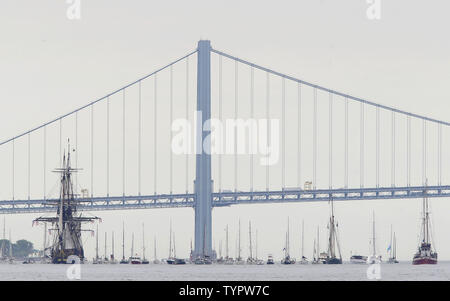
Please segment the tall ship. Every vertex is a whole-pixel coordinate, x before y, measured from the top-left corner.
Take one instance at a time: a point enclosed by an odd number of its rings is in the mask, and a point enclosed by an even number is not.
[[[333,199],[330,200],[331,206],[331,213],[330,220],[328,226],[329,231],[328,244],[328,250],[327,255],[323,262],[325,264],[342,264],[342,259],[339,242],[337,230],[338,224],[339,223],[335,222],[334,211]],[[339,257],[337,257],[336,250],[336,246],[339,253]]]
[[[295,259],[290,257],[290,251],[289,253],[290,248],[290,244],[289,223],[289,219],[288,217],[288,222],[286,235],[285,246],[283,250],[284,252],[284,257],[281,261],[282,264],[295,264]]]
[[[68,261],[69,256],[77,256],[82,263],[85,259],[81,236],[82,230],[82,223],[91,222],[100,218],[96,217],[87,217],[77,212],[77,207],[79,203],[73,188],[72,174],[79,170],[71,167],[70,154],[70,144],[66,155],[64,153],[62,167],[55,170],[60,176],[60,194],[59,199],[53,202],[47,201],[48,205],[54,205],[57,211],[55,217],[39,217],[34,220],[35,223],[42,222],[47,223],[51,223],[52,227],[51,229],[53,236],[53,243],[51,247],[50,255],[52,263],[57,264],[74,263]]]
[[[421,235],[421,240],[418,249],[413,258],[413,265],[430,264],[437,264],[437,252],[432,248],[431,243],[432,238],[431,237],[431,226],[429,214],[428,203],[428,198],[425,196],[423,199],[423,212],[421,230],[420,237]],[[427,191],[425,191],[426,196]]]
[[[375,215],[373,211],[372,231],[372,235],[371,244],[372,248],[371,253],[368,257],[367,259],[367,263],[370,264],[380,263],[381,261],[381,256],[376,254],[376,245],[375,226]]]

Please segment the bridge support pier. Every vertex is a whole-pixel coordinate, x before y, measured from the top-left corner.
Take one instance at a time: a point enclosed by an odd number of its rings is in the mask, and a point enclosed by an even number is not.
[[[195,204],[195,247],[193,253],[193,257],[213,256],[212,243],[212,186],[211,169],[210,140],[205,138],[210,135],[210,130],[204,130],[203,126],[207,120],[211,119],[211,59],[210,61],[211,48],[210,41],[206,40],[200,40],[198,44],[197,89],[197,102],[196,147],[196,178],[194,182]]]

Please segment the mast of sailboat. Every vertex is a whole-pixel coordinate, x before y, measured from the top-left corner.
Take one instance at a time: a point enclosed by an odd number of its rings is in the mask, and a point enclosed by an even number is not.
[[[375,256],[376,256],[376,249],[375,232],[375,215],[373,211],[373,223],[372,240],[373,244],[372,248],[373,246],[372,255]]]
[[[301,254],[302,258],[304,258],[304,220],[302,220],[302,239]]]
[[[43,253],[42,257],[45,257],[46,244],[47,238],[47,223],[44,223],[44,234],[43,249]]]
[[[320,243],[319,230],[319,225],[317,228],[317,260],[319,260],[320,254],[320,245],[319,241]]]
[[[107,256],[107,232],[105,232],[105,246],[104,246],[105,248],[104,253],[104,257],[106,261],[108,257]]]
[[[10,241],[9,256],[11,258],[13,258],[13,245],[11,237],[11,229],[9,229],[9,243]]]
[[[226,257],[228,260],[229,256],[229,251],[228,242],[229,244],[228,235],[228,225],[227,223],[226,230]]]
[[[252,244],[251,229],[251,221],[249,221],[249,244],[250,258],[254,258],[251,256],[253,255],[252,252]]]
[[[156,235],[154,238],[154,260],[158,259],[157,258],[156,247]]]
[[[255,240],[255,259],[258,260],[258,230],[256,230],[255,237],[256,235]]]
[[[241,258],[241,254],[240,256],[241,252],[241,227],[240,218],[239,221],[239,228],[238,243],[238,260],[242,259]]]
[[[143,244],[142,248],[143,252],[143,260],[145,260],[145,236],[144,223],[142,224],[143,234]]]
[[[395,233],[394,231],[393,238],[393,249],[394,247],[393,252],[393,258],[396,259],[396,238]]]
[[[176,252],[175,237],[175,233],[173,233],[173,248],[174,258],[176,258]]]
[[[134,255],[134,232],[132,232],[132,237],[131,252],[131,257],[135,256]]]
[[[170,218],[170,223],[169,238],[169,258],[172,258],[172,221]]]
[[[329,234],[328,253],[329,257],[333,258],[335,257],[334,238],[334,213],[333,200],[334,199],[330,198],[331,206],[331,215],[329,223]]]
[[[123,221],[123,240],[122,244],[123,258],[122,256],[123,260],[125,260],[125,242],[124,244],[125,238],[124,223]]]
[[[98,246],[99,248],[98,243],[99,243],[98,240],[98,225],[97,223],[96,234],[96,260],[100,259],[99,258],[98,251]]]
[[[392,223],[391,225],[390,238],[390,242],[389,257],[392,258],[393,258],[393,238]]]
[[[114,231],[112,231],[112,251],[111,255],[112,259],[116,258],[114,256]]]

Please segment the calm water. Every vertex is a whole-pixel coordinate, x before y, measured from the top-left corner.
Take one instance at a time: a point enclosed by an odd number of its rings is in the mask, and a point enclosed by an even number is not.
[[[101,265],[83,264],[81,268],[81,280],[193,280],[305,280],[367,280],[366,270],[369,266],[352,264],[334,265],[284,265],[278,264],[257,266],[259,265],[185,265],[173,266],[165,264],[157,265]],[[450,262],[442,262],[434,266],[412,266],[410,262],[402,262],[394,265],[381,264],[381,280],[450,280]],[[67,280],[66,273],[68,265],[34,264],[0,264],[0,280]]]

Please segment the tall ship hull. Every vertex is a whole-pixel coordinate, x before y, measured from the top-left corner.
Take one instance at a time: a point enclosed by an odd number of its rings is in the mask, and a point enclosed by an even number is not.
[[[411,264],[415,265],[432,264],[437,264],[437,258],[427,257],[418,257],[413,259],[413,263]]]

